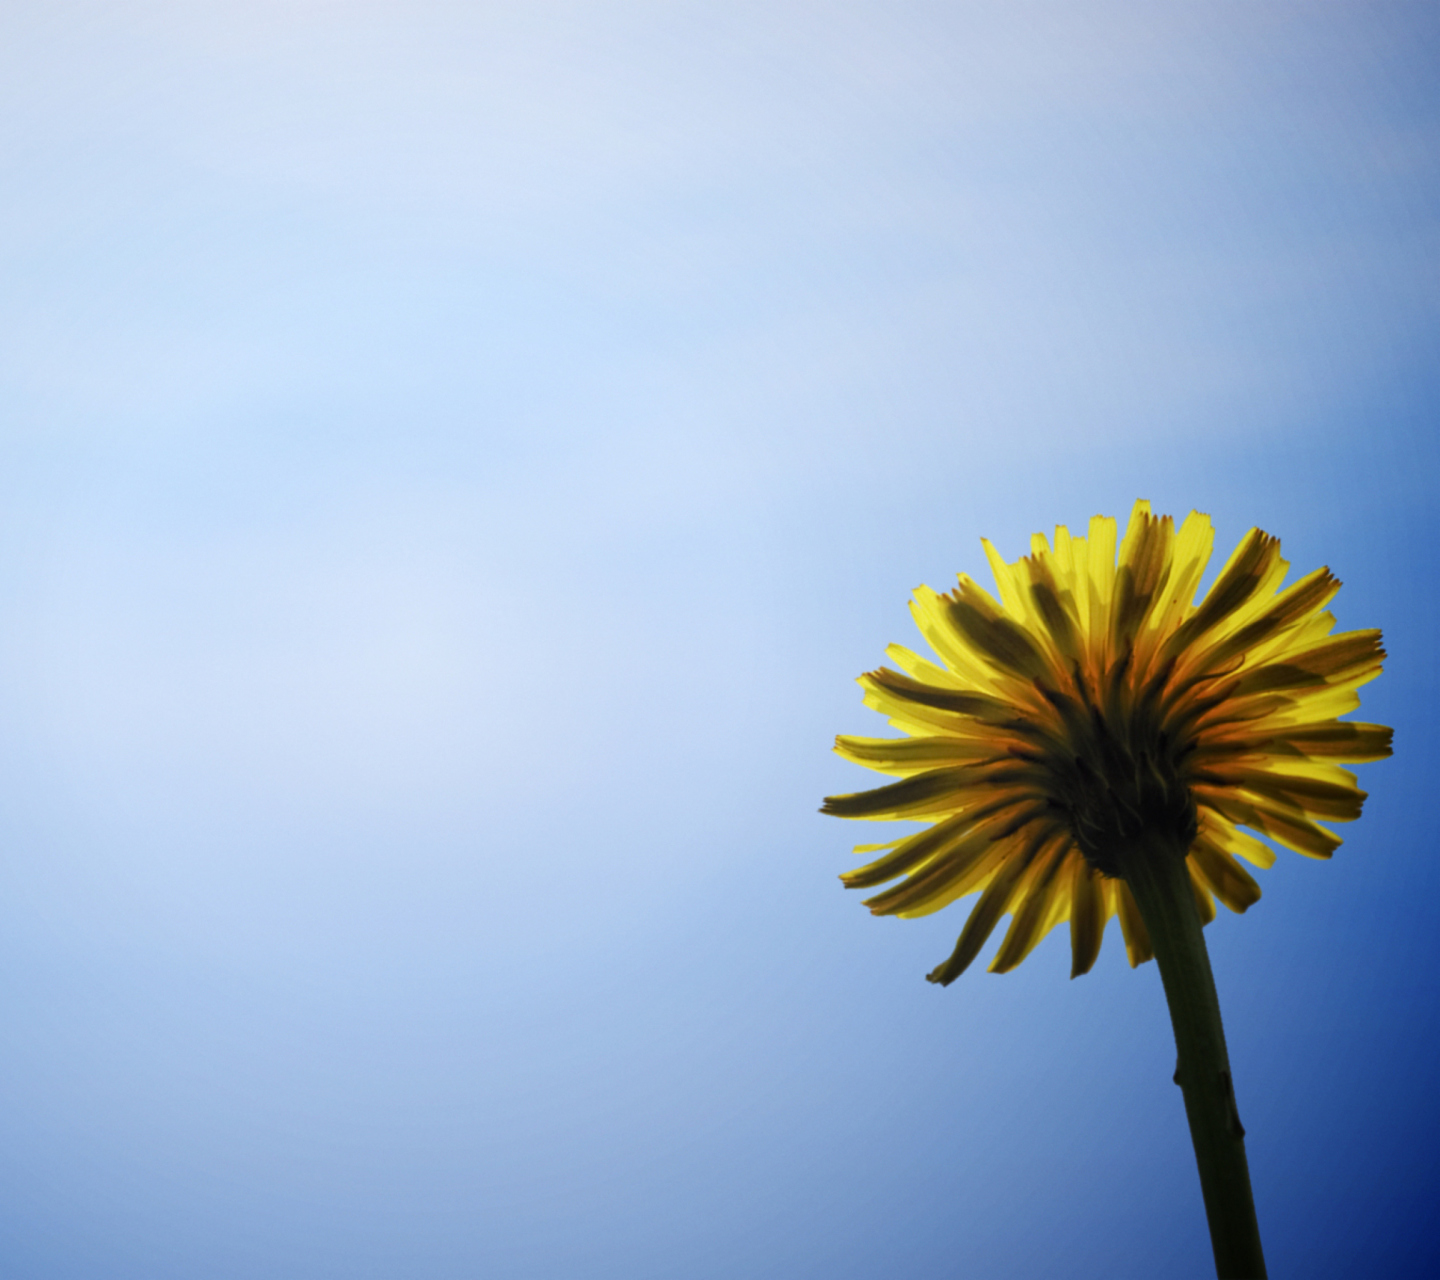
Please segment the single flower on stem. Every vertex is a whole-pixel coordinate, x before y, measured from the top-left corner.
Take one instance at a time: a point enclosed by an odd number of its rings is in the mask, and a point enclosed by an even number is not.
[[[996,973],[1015,968],[1056,924],[1069,920],[1073,978],[1094,965],[1109,917],[1118,915],[1130,965],[1157,958],[1177,1043],[1178,1066],[1219,1277],[1265,1275],[1240,1122],[1203,930],[1220,903],[1244,913],[1261,891],[1241,861],[1268,868],[1276,854],[1250,831],[1310,858],[1329,858],[1341,841],[1322,823],[1357,819],[1365,794],[1341,763],[1372,762],[1390,755],[1391,729],[1339,719],[1359,707],[1358,687],[1379,673],[1384,655],[1378,630],[1331,634],[1335,619],[1325,608],[1341,584],[1323,567],[1280,591],[1288,567],[1276,538],[1252,528],[1201,601],[1193,602],[1214,541],[1209,517],[1193,511],[1179,529],[1139,501],[1116,555],[1116,521],[1095,516],[1084,538],[1057,527],[1054,548],[1038,533],[1029,555],[1009,565],[983,543],[999,588],[998,602],[965,574],[950,594],[917,588],[911,611],[941,666],[895,644],[886,652],[902,671],[881,668],[860,678],[866,701],[907,738],[837,738],[842,757],[901,779],[871,791],[826,798],[824,812],[847,818],[928,821],[922,831],[855,852],[880,856],[841,878],[848,888],[888,887],[865,901],[875,915],[921,916],[979,892],[952,955],[927,976],[947,986],[971,964],[1005,914],[1012,920],[989,968]]]

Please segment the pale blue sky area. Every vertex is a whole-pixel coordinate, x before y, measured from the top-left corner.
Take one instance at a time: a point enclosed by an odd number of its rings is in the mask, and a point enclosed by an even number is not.
[[[1072,983],[1063,929],[1005,978],[974,970],[946,991],[922,980],[955,942],[963,907],[912,923],[873,919],[835,879],[868,830],[816,815],[820,796],[870,782],[828,752],[835,732],[883,732],[852,681],[912,634],[909,591],[984,571],[982,534],[1013,559],[1033,531],[1131,507],[1213,514],[1221,558],[1252,523],[1279,535],[1297,572],[1333,567],[1342,627],[1383,626],[1392,658],[1361,714],[1396,726],[1396,759],[1361,770],[1371,801],[1329,865],[1282,854],[1255,909],[1209,928],[1272,1275],[1434,1275],[1440,874],[1433,831],[1440,369],[1440,11],[1417,4],[528,3],[7,3],[0,20],[0,1273],[21,1280],[306,1277],[688,1278],[1205,1277],[1212,1267],[1157,973],[1127,968],[1114,927],[1094,973]]]

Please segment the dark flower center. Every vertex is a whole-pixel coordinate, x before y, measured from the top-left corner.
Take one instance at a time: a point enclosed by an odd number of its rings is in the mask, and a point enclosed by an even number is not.
[[[1188,850],[1195,837],[1197,825],[1196,803],[1180,767],[1189,744],[1177,744],[1144,713],[1130,715],[1123,724],[1112,724],[1094,704],[1082,709],[1072,703],[1069,709],[1084,726],[1084,731],[1071,737],[1077,753],[1066,760],[1048,756],[1052,775],[1050,805],[1064,814],[1080,850],[1089,863],[1107,877],[1121,876],[1120,858],[1145,835],[1175,849]]]

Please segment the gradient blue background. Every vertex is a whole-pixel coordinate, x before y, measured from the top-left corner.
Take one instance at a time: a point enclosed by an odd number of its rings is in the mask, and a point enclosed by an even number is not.
[[[1383,626],[1392,658],[1360,714],[1396,726],[1397,757],[1361,771],[1372,798],[1330,865],[1281,856],[1255,909],[1209,929],[1272,1276],[1423,1276],[1439,1270],[1436,501],[1440,469],[1440,10],[1429,4],[466,3],[6,3],[0,17],[0,1271],[9,1278],[1202,1276],[1213,1273],[1157,973],[1127,968],[1114,925],[1095,972],[1072,984],[1064,929],[1009,977],[974,972],[943,992],[922,978],[950,949],[964,913],[878,922],[834,879],[867,829],[817,816],[819,797],[869,780],[828,753],[833,733],[883,731],[851,681],[912,635],[909,590],[984,570],[979,536],[1018,556],[1032,531],[1131,508],[1213,514],[1220,559],[1252,523],[1279,534],[1297,573],[1327,562],[1342,577],[1341,626]]]

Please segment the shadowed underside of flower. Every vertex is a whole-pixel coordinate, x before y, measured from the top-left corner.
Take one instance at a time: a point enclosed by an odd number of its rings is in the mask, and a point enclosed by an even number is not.
[[[849,888],[872,888],[898,881],[866,901],[875,915],[922,916],[979,891],[955,952],[928,977],[948,985],[972,962],[1004,914],[1013,918],[990,970],[1014,968],[1059,922],[1070,921],[1073,978],[1094,965],[1108,918],[1118,916],[1132,967],[1152,957],[1151,944],[1132,895],[1115,864],[1115,851],[1150,831],[1188,850],[1187,866],[1202,924],[1215,918],[1215,900],[1243,913],[1261,894],[1239,859],[1266,868],[1275,854],[1242,827],[1309,857],[1328,858],[1341,841],[1321,823],[1358,818],[1365,794],[1341,765],[1389,756],[1390,729],[1338,719],[1359,707],[1357,688],[1379,673],[1384,655],[1378,630],[1331,634],[1335,619],[1325,608],[1341,584],[1323,567],[1280,591],[1287,569],[1277,539],[1255,528],[1246,534],[1202,601],[1192,604],[1214,540],[1209,518],[1193,511],[1179,529],[1137,502],[1116,557],[1117,522],[1095,516],[1084,539],[1057,527],[1054,547],[1035,534],[1030,555],[1008,565],[984,542],[999,589],[999,603],[966,575],[948,595],[917,588],[911,612],[942,666],[897,645],[886,652],[902,671],[881,668],[860,678],[866,701],[908,738],[839,737],[835,749],[847,759],[901,779],[871,791],[826,798],[823,812],[849,818],[930,821],[929,828],[887,844],[858,846],[857,853],[882,855],[841,878]]]

